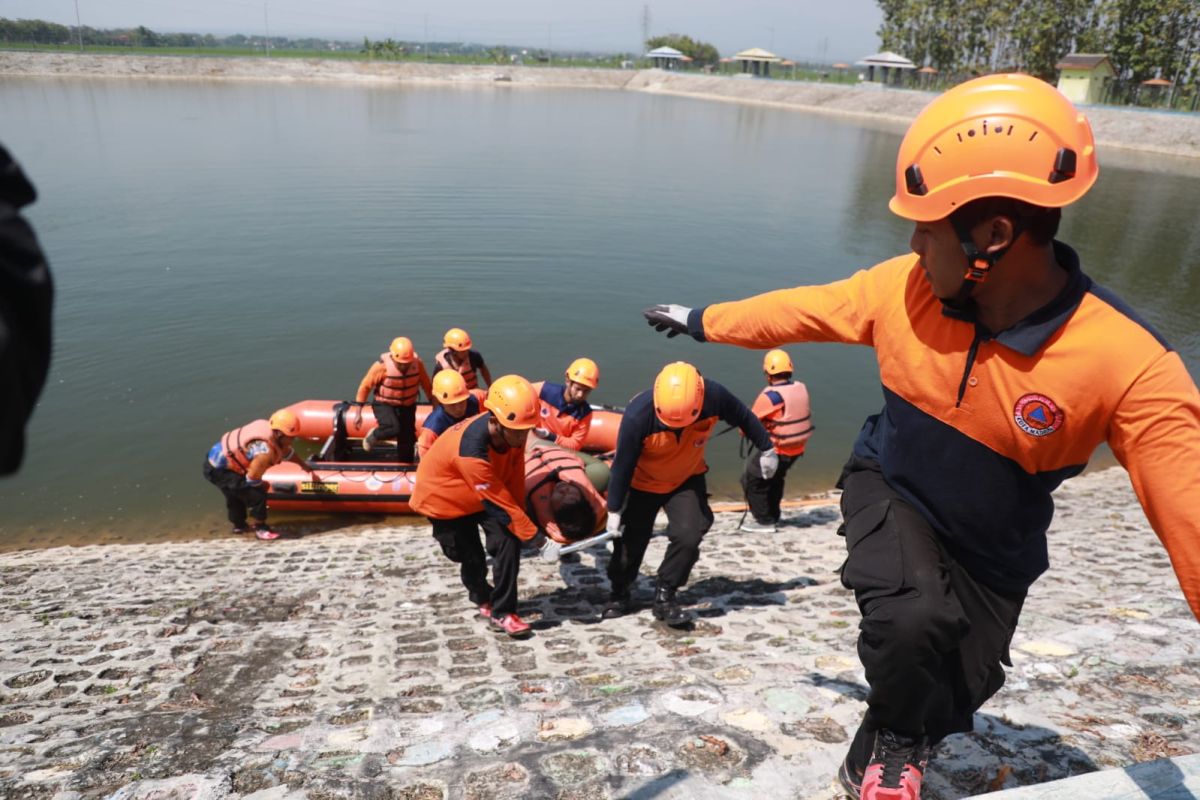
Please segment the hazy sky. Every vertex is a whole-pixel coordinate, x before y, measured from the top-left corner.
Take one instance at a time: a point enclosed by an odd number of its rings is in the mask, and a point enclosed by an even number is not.
[[[742,3],[714,0],[557,0],[410,0],[186,0],[77,0],[82,24],[102,28],[142,25],[159,31],[225,34],[262,34],[266,4],[271,35],[304,35],[355,40],[364,36],[419,41],[426,37],[437,40],[628,52],[641,45],[644,6],[649,8],[651,35],[676,32],[714,43],[724,56],[754,45],[793,59],[854,60],[877,50],[880,13],[874,0],[750,0]],[[0,17],[42,19],[74,26],[75,0],[0,0]]]

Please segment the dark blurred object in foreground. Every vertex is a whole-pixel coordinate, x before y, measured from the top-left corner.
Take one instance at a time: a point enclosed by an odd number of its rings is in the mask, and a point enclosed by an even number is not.
[[[0,145],[0,475],[11,474],[19,468],[24,454],[24,429],[47,377],[51,350],[51,315],[53,288],[48,265],[32,228],[18,212],[37,198],[34,188],[5,148]]]

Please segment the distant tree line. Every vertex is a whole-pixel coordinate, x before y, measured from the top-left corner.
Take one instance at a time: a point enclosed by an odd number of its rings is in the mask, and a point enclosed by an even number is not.
[[[81,32],[83,45],[90,46],[185,48],[244,48],[263,47],[267,37],[249,37],[241,34],[219,37],[208,34],[182,33],[159,33],[142,26],[130,28],[100,29],[83,26]],[[40,20],[11,20],[0,16],[0,42],[67,46],[79,43],[80,34],[76,28]],[[284,37],[270,37],[269,42],[272,49],[325,50],[353,50],[355,45],[316,38],[295,39]]]
[[[717,48],[710,43],[694,40],[687,35],[675,34],[668,34],[650,38],[645,43],[648,51],[664,46],[672,47],[692,59],[696,66],[712,65],[718,63],[720,57]]]
[[[1159,77],[1181,84],[1200,82],[1200,0],[876,0],[884,16],[879,32],[883,49],[897,52],[919,65],[929,65],[944,73],[985,73],[1014,68],[1053,81],[1057,76],[1056,64],[1070,52],[1107,54],[1115,67],[1118,81],[1138,81]]]

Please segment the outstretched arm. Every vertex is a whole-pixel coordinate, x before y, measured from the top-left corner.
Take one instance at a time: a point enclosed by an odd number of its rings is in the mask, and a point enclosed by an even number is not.
[[[1118,459],[1129,472],[1134,489],[1151,525],[1166,549],[1184,595],[1194,615],[1200,620],[1200,517],[1196,514],[1200,506],[1200,396],[1183,363],[1175,352],[1166,352],[1154,361],[1125,395],[1114,417],[1109,435],[1109,443]]]
[[[875,316],[883,301],[893,293],[903,293],[906,281],[916,263],[916,256],[894,258],[869,270],[860,271],[849,278],[826,285],[777,290],[739,301],[716,304],[694,309],[676,305],[653,306],[643,312],[649,324],[670,337],[685,333],[697,340],[736,345],[752,348],[765,348],[791,342],[837,342],[873,345]]]

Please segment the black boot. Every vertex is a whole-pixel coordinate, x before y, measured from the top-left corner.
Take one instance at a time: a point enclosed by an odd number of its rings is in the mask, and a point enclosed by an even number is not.
[[[603,608],[601,615],[602,619],[614,619],[625,615],[631,612],[633,608],[630,591],[628,589],[621,591],[614,590],[611,594],[610,598]]]
[[[685,625],[689,620],[689,616],[680,607],[675,599],[676,589],[659,582],[656,586],[655,596],[652,611],[654,618],[674,627]]]

